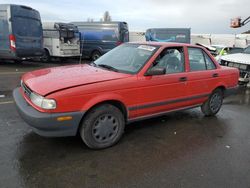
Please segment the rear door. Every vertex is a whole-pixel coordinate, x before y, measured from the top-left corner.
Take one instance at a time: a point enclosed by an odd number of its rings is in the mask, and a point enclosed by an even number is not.
[[[40,20],[29,18],[17,16],[16,16],[12,19],[12,23],[13,33],[16,39],[16,50],[17,56],[22,57],[30,57],[42,55],[42,29]]]
[[[16,53],[18,57],[31,57],[38,56],[42,55],[43,49],[43,45],[42,41],[43,41],[42,27],[39,12],[29,7],[24,6],[12,5],[11,8],[11,17],[12,29],[12,33],[15,37],[16,49]]]
[[[189,65],[189,70],[187,80],[187,94],[190,99],[189,101],[189,105],[199,104],[203,102],[211,93],[219,81],[219,71],[218,71],[216,66],[210,57],[203,49],[199,48],[192,47],[188,47],[187,49],[188,53]]]
[[[119,30],[118,28],[119,32],[119,42],[123,43],[128,42],[129,42],[129,35],[128,24],[125,22],[121,22],[117,25],[119,25]]]
[[[9,38],[9,30],[8,26],[7,11],[3,10],[0,10],[0,55],[3,56],[7,55],[9,52],[9,45],[10,47]]]

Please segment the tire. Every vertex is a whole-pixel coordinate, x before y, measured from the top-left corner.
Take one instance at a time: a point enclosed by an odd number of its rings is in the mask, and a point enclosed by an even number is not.
[[[51,61],[51,57],[48,51],[46,49],[44,53],[45,54],[41,57],[41,61],[45,63],[47,63]]]
[[[120,139],[124,132],[125,122],[124,117],[121,111],[116,107],[112,105],[108,104],[103,104],[92,109],[86,116],[83,120],[79,131],[82,139],[86,145],[90,148],[95,149],[102,149],[115,145]]]
[[[101,55],[102,54],[98,51],[96,50],[92,53],[91,58],[93,61],[94,61],[98,59]]]
[[[223,101],[223,91],[221,89],[217,89],[213,91],[213,93],[209,96],[208,100],[203,103],[201,107],[201,109],[205,116],[213,116],[218,113],[222,105]]]

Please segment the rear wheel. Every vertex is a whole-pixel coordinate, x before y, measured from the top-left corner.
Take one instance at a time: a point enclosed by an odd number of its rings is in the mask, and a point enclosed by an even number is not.
[[[124,131],[125,124],[124,117],[121,111],[116,107],[112,105],[108,104],[104,104],[102,105],[97,107],[91,110],[86,116],[83,121],[80,129],[80,133],[81,137],[84,142],[89,148],[96,149],[101,149],[109,147],[117,143],[120,139]]]
[[[202,112],[207,116],[212,116],[218,113],[222,105],[223,101],[223,93],[221,89],[216,89],[210,96],[206,102],[205,101],[201,107]]]
[[[46,49],[45,51],[42,57],[41,56],[41,61],[46,63],[50,61],[51,59],[51,57],[48,51]]]
[[[98,51],[96,50],[92,53],[91,58],[93,61],[94,61],[98,59],[101,55],[102,54]]]

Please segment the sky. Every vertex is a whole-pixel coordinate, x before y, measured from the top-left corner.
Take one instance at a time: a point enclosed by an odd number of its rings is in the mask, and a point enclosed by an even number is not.
[[[0,0],[0,4],[18,4],[30,6],[39,11],[42,19],[42,21],[58,21],[62,22],[81,21],[86,21],[89,17],[99,22],[105,11],[109,11],[113,21],[125,21],[128,23],[130,31],[144,31],[148,28],[164,28],[177,27],[181,28],[185,27],[190,28],[192,33],[201,34],[209,33],[210,34],[236,34],[241,33],[250,29],[250,23],[239,29],[234,29],[230,28],[230,19],[239,16],[243,19],[247,18],[250,14],[249,8],[250,6],[250,0],[132,0],[134,1],[125,0],[57,0]]]

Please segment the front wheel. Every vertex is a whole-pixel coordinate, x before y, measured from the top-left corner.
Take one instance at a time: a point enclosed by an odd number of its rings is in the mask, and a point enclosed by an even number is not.
[[[116,107],[112,105],[108,104],[103,104],[103,105],[96,107],[91,110],[90,111],[83,120],[80,130],[80,134],[82,139],[86,145],[90,148],[95,149],[101,149],[106,148],[112,146],[117,143],[120,139],[124,131],[125,123],[124,117],[121,111]]]
[[[210,96],[207,101],[204,102],[201,107],[202,112],[206,115],[204,116],[212,116],[218,113],[222,105],[223,101],[223,93],[221,89],[216,89]]]

